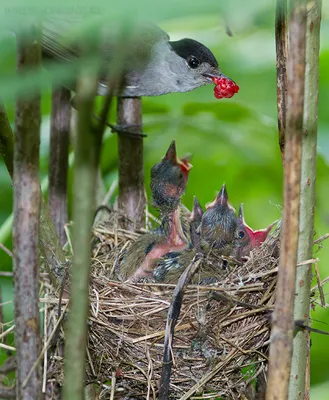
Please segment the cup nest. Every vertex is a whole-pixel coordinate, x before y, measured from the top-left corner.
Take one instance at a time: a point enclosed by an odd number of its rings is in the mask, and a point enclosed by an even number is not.
[[[174,338],[168,344],[172,360],[168,398],[179,399],[255,399],[255,392],[261,393],[265,386],[270,334],[271,313],[274,305],[279,255],[279,237],[280,229],[278,225],[261,247],[254,249],[245,263],[237,265],[231,263],[223,269],[223,261],[209,255],[192,260],[198,264],[192,283],[184,287],[181,309],[175,328]],[[93,248],[90,287],[90,310],[88,324],[88,343],[86,363],[86,383],[99,383],[100,399],[158,399],[163,366],[167,318],[176,284],[163,284],[151,282],[137,283],[119,282],[115,278],[120,267],[120,262],[128,248],[141,235],[103,223],[93,229]],[[64,330],[62,326],[56,338],[48,364],[47,381],[63,384],[63,354]],[[196,281],[202,274],[202,268],[210,265],[219,271],[219,281],[209,286]],[[51,290],[47,295],[48,307],[48,321],[54,320],[52,326],[57,323],[58,299]]]

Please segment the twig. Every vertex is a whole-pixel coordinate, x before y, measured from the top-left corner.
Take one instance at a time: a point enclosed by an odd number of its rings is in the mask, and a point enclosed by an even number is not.
[[[0,340],[7,336],[7,335],[15,329],[15,325],[12,326],[5,331],[0,334]]]
[[[7,277],[13,277],[13,273],[8,271],[9,272],[5,271],[1,271],[0,274],[0,276]]]
[[[104,198],[100,206],[96,209],[95,214],[94,222],[94,226],[101,221],[106,220],[105,213],[101,211],[105,209],[103,207],[110,213],[114,211],[112,209],[108,207],[108,204],[118,186],[118,180],[114,180]]]
[[[317,284],[311,288],[311,293],[316,292],[314,291],[318,290],[319,286],[320,285],[320,287],[322,287],[327,283],[329,282],[329,276],[327,277],[320,282],[320,284],[319,284]]]
[[[15,351],[16,351],[16,348],[5,344],[4,343],[0,343],[0,348],[2,348],[6,350]]]
[[[313,243],[316,244],[318,244],[325,240],[329,238],[329,233],[326,234],[315,240],[314,241]]]
[[[285,134],[286,130],[287,94],[287,68],[286,70],[287,58],[288,33],[287,24],[287,0],[277,0],[276,9],[275,34],[276,38],[276,59],[277,81],[277,98],[278,120],[279,142],[282,158],[284,161]]]
[[[214,376],[227,365],[238,351],[238,350],[234,349],[233,348],[229,354],[228,354],[224,360],[222,360],[216,365],[206,374],[201,378],[199,382],[198,382],[179,399],[181,400],[185,400],[189,399],[192,394],[196,392],[202,387]]]
[[[49,171],[49,203],[50,213],[57,231],[61,244],[65,244],[65,237],[64,226],[67,222],[67,184],[69,143],[70,129],[71,106],[70,101],[71,94],[69,90],[63,87],[53,88],[52,99],[51,125],[50,142]]]
[[[303,126],[301,178],[299,237],[298,246],[298,254],[297,261],[301,261],[312,257],[314,234],[315,188],[316,176],[317,130],[318,108],[318,76],[319,54],[319,43],[321,12],[321,0],[307,0],[307,16],[306,47],[305,88]],[[309,379],[305,375],[309,348],[308,344],[309,336],[305,331],[300,331],[294,336],[293,347],[293,352],[289,388],[289,398],[304,398],[305,381]],[[294,319],[298,320],[308,318],[310,310],[310,292],[312,276],[312,268],[310,264],[297,268],[296,281],[295,300]],[[319,287],[321,302],[325,307],[325,302],[321,285]],[[319,283],[317,259],[314,263]]]
[[[0,247],[6,254],[12,258],[13,257],[13,253],[5,246],[1,243],[0,242]]]
[[[288,66],[288,91],[287,124],[284,157],[284,200],[282,224],[280,256],[275,308],[273,315],[271,337],[268,383],[266,400],[286,399],[288,395],[288,388],[292,353],[294,317],[293,319],[296,276],[297,253],[298,243],[300,198],[301,174],[301,159],[303,124],[305,64],[306,17],[307,15],[306,0],[293,0],[290,24]]]
[[[41,399],[41,387],[42,383],[40,369],[33,370],[33,378],[24,390],[23,384],[37,357],[41,346],[39,308],[39,256],[38,252],[40,205],[41,192],[39,178],[39,156],[41,115],[40,102],[40,93],[36,93],[26,98],[18,98],[16,104],[15,126],[14,167],[13,181],[14,187],[14,220],[13,237],[15,277],[15,339],[17,350],[16,390],[18,399],[30,398]],[[27,70],[40,68],[41,59],[40,30],[36,19],[31,18],[28,30],[17,37],[17,69],[19,75],[23,75]]]
[[[318,263],[316,262],[315,261],[314,266],[316,275],[317,283],[317,287],[319,291],[321,303],[322,307],[326,308],[326,303],[320,278],[318,267]]]
[[[172,354],[172,349],[174,337],[175,327],[179,317],[183,298],[187,285],[192,277],[198,269],[201,261],[196,255],[190,265],[185,270],[181,276],[175,288],[170,306],[168,311],[166,327],[165,331],[164,348],[163,363],[161,377],[160,379],[159,400],[167,400],[169,397],[169,387],[171,371],[173,361]]]
[[[116,376],[115,371],[112,372],[111,387],[111,391],[110,400],[114,400],[115,392],[116,380]]]
[[[42,392],[43,393],[47,392],[46,391],[47,377],[47,358],[48,360],[47,348],[44,353],[43,375]],[[44,346],[47,341],[47,327],[48,319],[47,321],[48,313],[48,308],[47,303],[45,303],[44,308]]]
[[[58,328],[62,322],[69,304],[70,303],[67,303],[62,313],[58,319],[56,323],[43,348],[39,355],[28,374],[24,382],[23,383],[23,388],[26,386],[34,371],[37,367],[48,348],[53,338],[56,333]]]

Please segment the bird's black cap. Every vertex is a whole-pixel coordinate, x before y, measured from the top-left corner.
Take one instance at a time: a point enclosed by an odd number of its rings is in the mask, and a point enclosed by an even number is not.
[[[178,41],[171,41],[169,42],[172,48],[176,54],[185,59],[186,59],[190,56],[196,57],[201,63],[205,62],[218,69],[218,63],[212,52],[205,46],[199,42],[192,39],[186,38]]]

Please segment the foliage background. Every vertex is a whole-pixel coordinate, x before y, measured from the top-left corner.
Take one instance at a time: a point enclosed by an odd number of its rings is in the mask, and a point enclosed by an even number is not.
[[[122,16],[150,19],[157,23],[170,34],[172,41],[184,37],[190,37],[202,42],[212,49],[218,60],[222,71],[240,84],[240,92],[233,99],[215,100],[211,86],[201,88],[189,93],[168,95],[143,99],[144,131],[148,136],[145,142],[145,164],[146,184],[148,189],[150,167],[162,157],[171,140],[175,138],[179,154],[193,153],[193,165],[184,202],[190,208],[192,204],[193,195],[197,195],[202,205],[211,200],[224,181],[227,185],[230,201],[237,208],[242,201],[245,205],[246,221],[254,228],[263,228],[280,217],[282,200],[282,169],[278,141],[276,113],[275,49],[274,32],[275,3],[258,0],[245,1],[235,0],[218,5],[214,0],[168,1],[155,3],[148,0],[139,0],[137,4],[126,1],[95,2],[91,5],[81,1],[77,4],[70,2],[50,6],[31,1],[28,6],[18,0],[4,5],[0,12],[0,27],[10,26],[10,21],[26,18],[37,10],[42,14],[52,12],[73,13],[84,13],[89,16],[108,13],[110,20]],[[329,170],[329,73],[329,3],[324,1],[321,36],[319,110],[319,133],[317,167],[316,238],[329,232],[328,186]],[[16,88],[25,85],[15,78],[15,39],[4,30],[0,40],[0,94],[5,102],[11,121],[14,116],[14,97]],[[328,398],[329,388],[328,364],[329,350],[327,337],[312,333],[311,366],[311,400]],[[5,167],[0,159],[0,242],[11,248],[12,185]],[[48,167],[50,102],[50,82],[42,83],[42,111],[41,178],[46,178]],[[102,170],[107,189],[117,176],[117,148],[116,137],[108,132],[105,137],[102,155]],[[2,302],[9,302],[3,307],[6,322],[13,318],[13,292],[12,279],[1,277]],[[322,279],[329,275],[329,244],[324,242],[320,252],[315,254],[320,258],[319,268]],[[313,327],[328,330],[329,310],[317,309],[312,313]],[[0,250],[0,270],[12,271],[12,259]],[[224,16],[234,36],[230,38],[225,31],[225,25],[220,15]],[[0,364],[7,354],[0,350]],[[114,111],[111,119],[116,120]]]

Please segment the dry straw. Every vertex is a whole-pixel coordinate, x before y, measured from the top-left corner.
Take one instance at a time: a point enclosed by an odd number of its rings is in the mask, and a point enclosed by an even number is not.
[[[215,259],[201,260],[201,264],[208,265],[211,261],[213,270],[218,262],[220,281],[213,285],[190,284],[185,291],[180,316],[175,329],[174,343],[170,343],[173,361],[170,384],[170,398],[185,399],[208,399],[223,398],[232,399],[253,398],[255,390],[262,391],[264,387],[270,334],[270,324],[277,278],[279,250],[279,226],[260,248],[253,251],[248,261],[241,265],[231,265],[224,270],[221,262]],[[103,224],[94,228],[92,267],[90,286],[90,307],[88,345],[86,365],[87,383],[98,383],[100,390],[98,395],[100,399],[157,399],[162,368],[165,331],[168,311],[175,285],[154,283],[120,283],[115,278],[120,268],[120,261],[131,244],[140,234],[125,231],[112,224]],[[47,379],[52,385],[63,382],[63,353],[64,331],[62,326],[55,336],[48,363]],[[57,320],[58,300],[50,291],[44,301],[48,309],[48,318],[55,327]],[[194,278],[202,275],[202,266]],[[255,380],[256,375],[258,384],[256,389]]]

